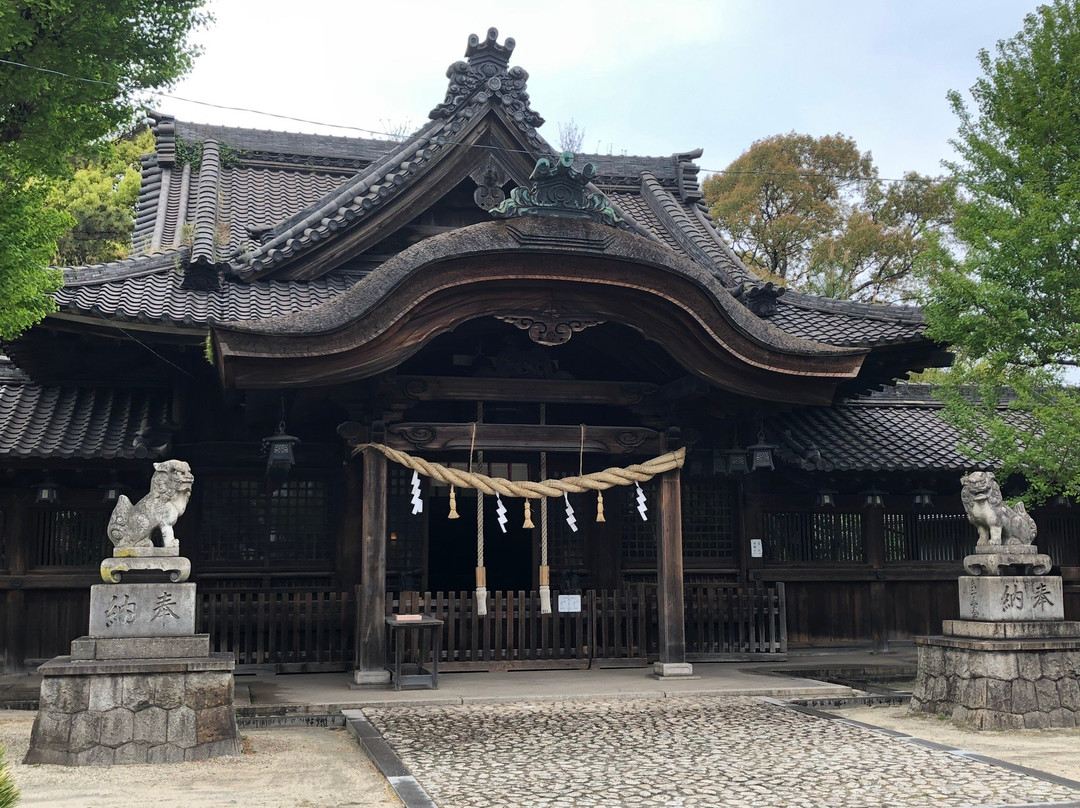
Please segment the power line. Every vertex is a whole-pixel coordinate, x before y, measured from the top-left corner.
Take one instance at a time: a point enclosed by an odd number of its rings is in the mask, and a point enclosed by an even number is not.
[[[203,101],[157,91],[155,95],[177,101],[227,111],[239,112],[310,125],[352,131],[384,137],[393,140],[398,134],[350,125],[332,123],[243,107],[239,107]],[[848,175],[811,172],[744,171],[727,169],[716,169],[699,166],[700,171],[712,174],[814,178],[838,180],[851,183],[870,182],[898,182],[911,181],[911,178],[854,177]],[[115,83],[81,77],[55,70],[30,65],[0,58],[0,64],[31,70],[86,83],[108,87],[127,92],[127,88]],[[484,144],[468,144],[440,137],[439,142],[448,145],[455,145],[514,153],[531,154],[528,150],[506,148]],[[933,177],[916,177],[916,182],[937,182]]]

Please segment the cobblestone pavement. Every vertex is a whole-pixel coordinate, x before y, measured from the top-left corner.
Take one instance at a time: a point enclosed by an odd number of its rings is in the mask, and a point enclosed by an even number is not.
[[[718,808],[722,806],[866,808],[873,806],[989,806],[1063,802],[1080,799],[1080,791],[855,726],[809,715],[751,698],[698,696],[682,698],[378,708],[363,709],[440,808]]]

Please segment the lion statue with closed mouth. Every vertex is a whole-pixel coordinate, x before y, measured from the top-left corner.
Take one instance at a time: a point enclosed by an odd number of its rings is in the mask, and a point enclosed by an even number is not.
[[[107,533],[115,548],[153,547],[152,533],[156,529],[160,530],[163,547],[178,547],[178,540],[174,537],[173,527],[178,519],[185,511],[191,494],[194,477],[187,462],[176,460],[168,460],[155,464],[149,493],[134,505],[125,495],[120,495],[109,521]]]
[[[973,472],[961,478],[961,499],[970,522],[977,527],[979,544],[1005,545],[1023,545],[1032,544],[1036,536],[1036,524],[1021,501],[1012,507],[1005,504],[998,484],[992,472]]]

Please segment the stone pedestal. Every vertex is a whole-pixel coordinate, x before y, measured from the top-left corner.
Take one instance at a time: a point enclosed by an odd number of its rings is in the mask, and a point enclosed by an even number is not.
[[[1061,621],[1052,634],[1073,636],[1046,636],[1048,623],[972,623],[968,621],[946,621],[945,629],[982,634],[983,637],[942,636],[918,637],[918,676],[911,702],[911,711],[945,715],[980,729],[997,730],[1080,726],[1080,622]],[[1040,632],[1043,638],[1032,638]]]
[[[99,765],[180,762],[241,753],[233,700],[233,656],[227,653],[217,653],[198,657],[99,661],[76,660],[64,655],[42,665],[41,705],[32,730],[31,746],[24,762],[69,765]]]
[[[235,717],[233,671],[235,663],[231,653],[211,653],[208,634],[195,634],[196,584],[177,582],[186,579],[190,564],[174,547],[126,547],[100,565],[105,584],[91,586],[89,634],[72,641],[70,656],[56,657],[38,668],[42,676],[40,704],[25,762],[70,765],[99,765],[179,762],[240,754],[240,738]],[[162,579],[157,582],[120,582],[121,574],[131,572]]]

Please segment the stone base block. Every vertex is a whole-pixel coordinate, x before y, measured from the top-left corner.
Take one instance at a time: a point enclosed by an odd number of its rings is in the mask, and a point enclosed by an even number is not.
[[[115,584],[120,582],[124,574],[134,572],[161,572],[166,574],[171,582],[176,583],[185,581],[190,577],[191,567],[190,560],[174,554],[154,557],[113,557],[102,560],[100,567],[100,573],[103,580],[107,583]]]
[[[94,638],[130,638],[190,636],[195,634],[195,617],[196,583],[167,583],[140,583],[98,584],[91,587],[89,635]]]
[[[663,678],[697,678],[693,676],[693,667],[691,663],[666,663],[657,661],[653,664],[653,675]]]
[[[911,702],[911,711],[945,715],[978,729],[994,730],[1080,726],[1080,637],[1037,639],[985,639],[939,636],[915,638],[918,648],[918,672]]]
[[[233,703],[232,654],[215,654],[205,658],[110,662],[79,662],[61,656],[39,667],[42,677],[40,705],[25,763],[51,763],[71,766],[179,762],[241,753]]]
[[[1039,621],[1062,620],[1064,615],[1062,580],[1060,576],[978,576],[959,577],[959,593],[960,615],[962,619],[974,621]]]
[[[391,681],[391,675],[390,671],[385,669],[375,670],[364,670],[358,669],[354,671],[354,684],[367,686],[388,685]]]
[[[957,620],[944,620],[942,633],[946,636],[981,639],[1037,640],[1055,638],[1080,638],[1080,621],[1012,621],[1008,622]]]
[[[210,657],[209,634],[197,634],[185,637],[103,638],[82,637],[73,641],[71,647],[71,660],[120,660],[202,658]]]

